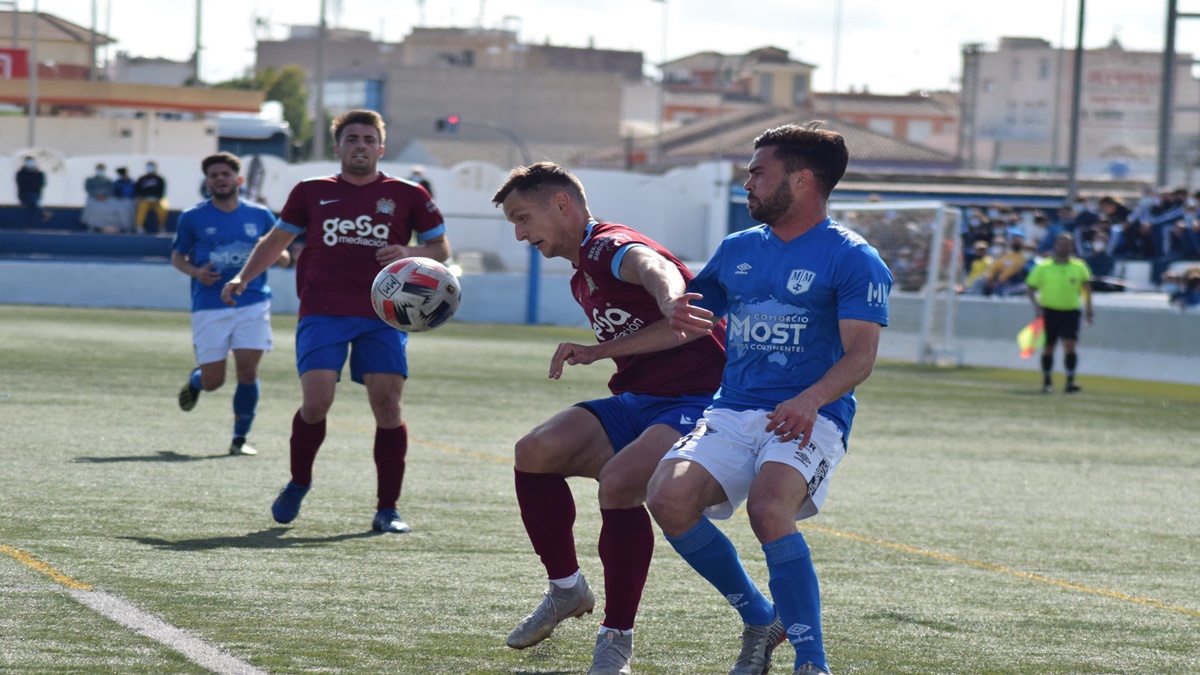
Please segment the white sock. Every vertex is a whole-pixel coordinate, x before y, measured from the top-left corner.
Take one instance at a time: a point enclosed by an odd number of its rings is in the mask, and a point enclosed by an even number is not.
[[[550,579],[550,583],[561,589],[566,589],[573,588],[578,582],[581,577],[581,570],[577,570],[573,575],[559,579]]]
[[[602,635],[606,632],[611,632],[616,633],[623,636],[628,636],[633,634],[633,629],[623,630],[619,629],[611,628],[601,625],[599,629],[598,635]]]

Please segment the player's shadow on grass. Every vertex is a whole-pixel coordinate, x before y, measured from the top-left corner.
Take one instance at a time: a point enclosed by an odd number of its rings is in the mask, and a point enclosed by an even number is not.
[[[240,536],[215,537],[177,540],[175,541],[150,537],[120,537],[125,539],[163,550],[185,552],[202,551],[231,548],[274,549],[323,546],[349,540],[385,536],[380,533],[370,531],[350,533],[323,537],[282,537],[290,528],[280,527],[274,527]]]
[[[78,457],[71,461],[75,463],[98,463],[145,462],[191,462],[225,458],[234,456],[226,453],[198,456],[181,454],[175,451],[163,450],[151,455],[116,456],[108,457]]]

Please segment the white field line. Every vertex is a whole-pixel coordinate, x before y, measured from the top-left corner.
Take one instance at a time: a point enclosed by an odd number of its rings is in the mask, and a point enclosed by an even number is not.
[[[0,552],[45,575],[67,588],[71,597],[110,619],[179,653],[201,666],[221,675],[266,675],[266,672],[223,652],[215,646],[140,609],[128,602],[72,578],[24,552],[0,543]]]

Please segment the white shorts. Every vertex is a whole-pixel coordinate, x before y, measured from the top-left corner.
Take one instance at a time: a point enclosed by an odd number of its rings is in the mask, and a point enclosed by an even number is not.
[[[272,334],[270,320],[270,305],[269,300],[248,305],[196,311],[192,313],[193,341],[198,364],[204,364],[224,361],[233,349],[244,349],[270,351],[272,347]]]
[[[751,485],[763,463],[770,461],[782,463],[794,468],[802,474],[808,483],[808,497],[795,518],[801,521],[817,514],[825,499],[833,472],[847,452],[840,429],[825,416],[818,416],[811,438],[802,450],[796,440],[781,443],[778,436],[765,430],[768,422],[766,410],[739,411],[709,408],[699,421],[695,429],[677,443],[661,460],[683,459],[695,462],[705,468],[723,488],[728,501],[706,508],[704,513],[712,519],[728,519],[747,498]]]

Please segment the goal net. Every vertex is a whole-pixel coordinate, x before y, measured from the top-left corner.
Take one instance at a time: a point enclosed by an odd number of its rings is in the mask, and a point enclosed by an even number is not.
[[[893,274],[894,283],[889,304],[889,323],[895,330],[917,334],[916,362],[930,365],[951,361],[958,365],[962,364],[962,350],[956,343],[954,327],[957,283],[961,282],[961,210],[937,201],[892,201],[888,202],[831,202],[828,209],[831,218],[863,236],[879,253]]]

